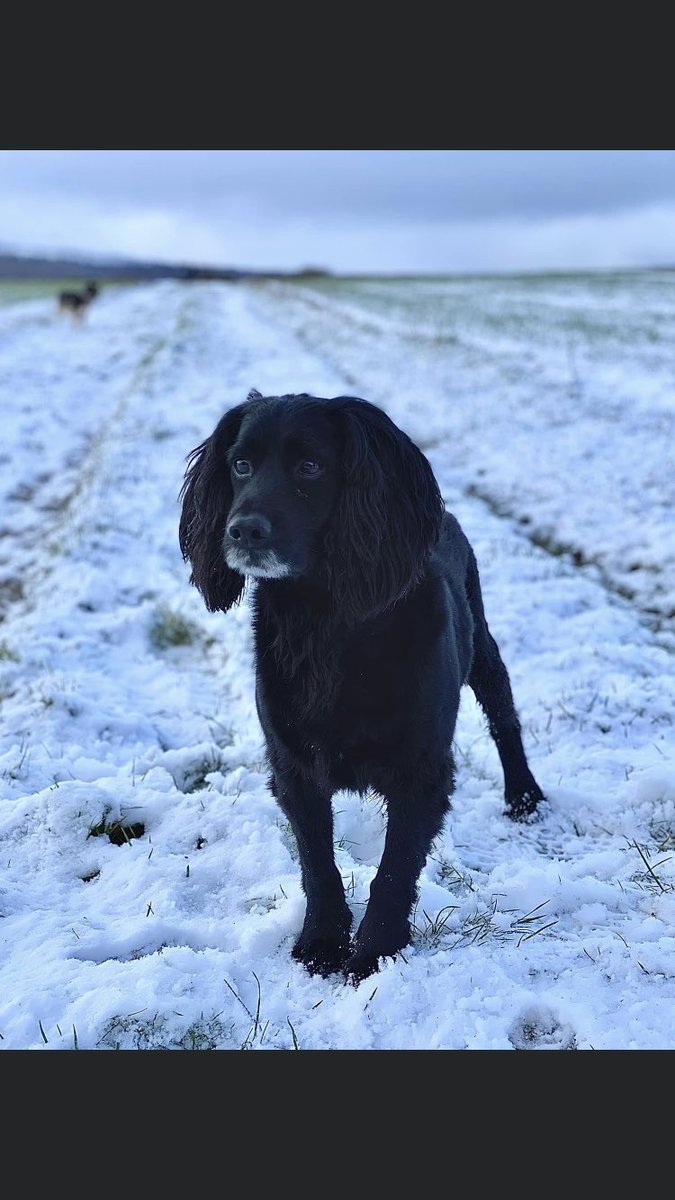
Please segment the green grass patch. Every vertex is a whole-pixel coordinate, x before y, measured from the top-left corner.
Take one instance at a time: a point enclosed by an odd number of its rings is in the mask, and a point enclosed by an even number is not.
[[[170,647],[188,645],[194,643],[200,636],[200,629],[180,613],[173,610],[166,604],[162,604],[155,609],[150,628],[149,635],[152,646],[157,650],[163,651]]]
[[[52,297],[56,298],[61,290],[79,290],[86,281],[70,279],[36,280],[0,280],[0,305],[6,305],[18,303],[24,301],[42,299]]]
[[[0,280],[0,305],[9,305],[34,300],[54,298],[56,300],[60,292],[66,290],[77,291],[82,289],[93,276],[88,274],[86,278],[73,278],[38,280],[31,279],[9,280]],[[130,286],[123,281],[111,281],[99,284],[101,292],[113,287]]]
[[[107,837],[112,844],[120,846],[128,844],[133,840],[143,837],[145,833],[145,825],[141,822],[129,822],[123,819],[109,821],[109,813],[104,813],[98,823],[90,826],[87,837]]]
[[[224,763],[217,746],[213,750],[197,758],[190,764],[174,770],[172,776],[176,787],[185,794],[189,794],[202,790],[208,789],[209,785],[207,777],[211,774],[222,771]]]
[[[230,1028],[226,1027],[217,1014],[209,1018],[202,1016],[182,1030],[170,1034],[166,1018],[157,1012],[153,1017],[142,1018],[134,1014],[127,1016],[115,1016],[108,1021],[97,1044],[99,1048],[117,1050],[184,1050],[197,1051],[233,1048]]]
[[[3,661],[19,662],[19,655],[4,641],[0,641],[0,662]]]

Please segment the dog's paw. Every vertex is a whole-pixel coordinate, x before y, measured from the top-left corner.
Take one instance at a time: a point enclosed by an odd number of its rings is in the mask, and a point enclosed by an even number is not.
[[[526,790],[518,793],[506,796],[506,814],[510,819],[518,821],[532,821],[538,814],[539,805],[545,802],[546,798],[537,784],[533,780]]]
[[[326,977],[342,970],[350,954],[350,939],[321,937],[305,939],[301,937],[296,943],[292,952],[292,957],[297,961],[303,964],[311,974],[317,974]]]
[[[343,972],[346,982],[356,986],[362,981],[379,970],[379,958],[371,954],[355,952],[348,957],[343,967]]]
[[[380,962],[385,959],[395,959],[398,955],[410,942],[410,926],[408,920],[398,920],[386,927],[383,921],[367,911],[354,941],[351,953],[344,964],[343,970],[346,980],[356,985],[380,969]]]

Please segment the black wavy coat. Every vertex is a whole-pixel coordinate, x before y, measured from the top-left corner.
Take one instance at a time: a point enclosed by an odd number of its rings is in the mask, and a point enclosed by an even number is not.
[[[247,576],[255,580],[254,615],[257,708],[267,744],[271,789],[292,827],[299,851],[307,914],[292,954],[312,972],[342,971],[355,982],[377,970],[379,958],[394,955],[408,944],[418,878],[449,806],[454,776],[452,745],[462,684],[469,683],[485,713],[504,769],[507,814],[518,819],[533,813],[543,796],[527,764],[507,672],[486,623],[475,556],[456,519],[445,510],[431,466],[416,445],[378,407],[356,397],[318,398],[304,394],[265,398],[253,390],[246,401],[225,414],[210,437],[191,453],[181,494],[180,547],[208,609],[226,611],[241,598]],[[387,828],[384,848],[363,920],[351,939],[352,916],[334,858],[332,795],[341,788],[376,791],[387,804]]]

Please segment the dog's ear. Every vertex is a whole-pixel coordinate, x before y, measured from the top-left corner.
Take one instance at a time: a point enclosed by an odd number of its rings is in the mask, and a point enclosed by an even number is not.
[[[429,554],[439,537],[444,506],[431,466],[416,444],[378,407],[354,397],[340,397],[330,403],[344,433],[344,479],[337,506],[326,537],[326,560],[332,594],[344,618],[352,624],[387,610],[410,590],[422,575]]]
[[[226,461],[227,451],[236,439],[246,407],[244,403],[226,413],[212,434],[188,455],[188,466],[179,498],[183,502],[179,530],[179,544],[184,559],[189,560],[192,570],[190,581],[197,587],[210,611],[226,611],[240,599],[245,583],[245,577],[229,568],[224,557],[223,541],[227,519],[233,496],[229,468]]]
[[[262,399],[262,394],[256,388],[252,388],[249,392],[247,398],[248,401]]]

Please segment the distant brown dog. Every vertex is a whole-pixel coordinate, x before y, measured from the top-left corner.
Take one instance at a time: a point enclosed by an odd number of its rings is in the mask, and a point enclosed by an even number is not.
[[[82,292],[64,291],[59,294],[58,307],[59,313],[69,313],[75,322],[81,322],[87,309],[98,293],[98,286],[93,282],[89,282]]]

